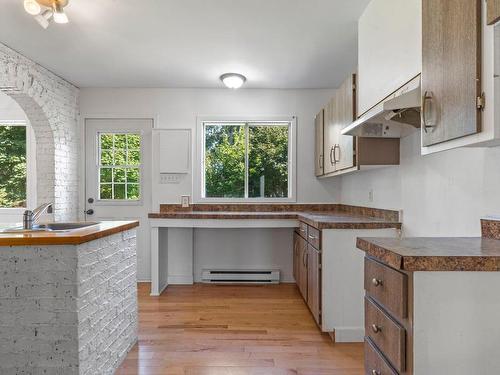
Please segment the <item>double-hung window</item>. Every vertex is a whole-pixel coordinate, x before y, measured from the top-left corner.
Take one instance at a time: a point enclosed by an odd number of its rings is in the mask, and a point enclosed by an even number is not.
[[[201,121],[199,126],[201,155],[200,161],[201,169],[199,184],[201,201],[235,202],[254,201],[292,201],[294,197],[293,147],[294,131],[294,120],[270,121]]]

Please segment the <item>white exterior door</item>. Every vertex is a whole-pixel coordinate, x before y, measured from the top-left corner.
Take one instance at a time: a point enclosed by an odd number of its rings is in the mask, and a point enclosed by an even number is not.
[[[85,217],[87,221],[122,220],[140,220],[140,226],[137,233],[138,279],[145,280],[150,279],[150,240],[148,218],[148,214],[151,210],[151,138],[153,123],[153,119],[85,119]]]

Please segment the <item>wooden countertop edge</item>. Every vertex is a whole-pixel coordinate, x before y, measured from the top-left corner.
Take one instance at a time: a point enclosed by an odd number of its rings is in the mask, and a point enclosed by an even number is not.
[[[500,271],[500,257],[492,256],[428,256],[404,256],[396,253],[390,250],[372,243],[362,238],[357,238],[356,245],[358,249],[366,252],[366,254],[382,262],[395,269],[411,272],[426,271],[430,272],[447,271],[466,271],[489,272],[495,272]]]
[[[139,226],[139,221],[131,221],[113,227],[102,229],[97,229],[93,232],[78,235],[78,231],[73,235],[68,235],[44,237],[10,237],[0,238],[0,246],[27,246],[50,245],[78,245],[125,231]],[[82,231],[84,230],[89,231],[89,228],[83,228]]]

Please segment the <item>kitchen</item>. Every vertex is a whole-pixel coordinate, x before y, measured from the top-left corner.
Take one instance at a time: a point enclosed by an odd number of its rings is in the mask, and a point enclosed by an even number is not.
[[[59,24],[61,9],[42,6],[40,15],[49,17],[44,31],[23,8],[23,1],[9,0],[2,15],[0,58],[0,120],[7,126],[26,126],[26,201],[17,208],[1,208],[0,217],[7,231],[22,221],[24,211],[51,202],[53,212],[39,221],[103,223],[122,222],[121,240],[127,242],[132,232],[137,232],[138,330],[114,357],[110,369],[89,370],[82,361],[70,373],[215,373],[386,374],[495,373],[500,365],[491,360],[500,333],[494,329],[493,312],[500,305],[493,286],[498,284],[495,218],[498,214],[499,104],[500,29],[495,24],[500,7],[497,1],[362,0],[349,3],[320,1],[316,10],[278,1],[265,12],[256,5],[202,5],[198,2],[145,5],[137,16],[156,21],[162,13],[168,23],[149,22],[142,36],[134,27],[111,18],[115,11],[123,18],[131,17],[132,1],[119,5],[73,0],[64,8],[70,23]],[[92,225],[86,228],[0,234],[0,244],[10,249],[49,246],[44,237],[75,250],[118,235]],[[380,273],[398,278],[404,308],[391,306],[372,280],[380,281]],[[207,168],[229,143],[233,172]],[[393,321],[398,338],[375,332],[368,318]],[[455,332],[450,325],[466,322],[449,305],[468,313],[476,305],[476,323]],[[248,12],[248,20],[263,17],[261,30],[228,21],[240,11]],[[185,51],[174,38],[185,22],[192,28],[183,38],[194,47]],[[202,38],[201,28],[210,18],[221,23]],[[20,362],[4,371],[20,373],[23,355],[4,350],[2,356],[17,354]],[[310,50],[315,62],[296,53],[296,44]],[[275,63],[272,47],[289,57],[286,63]],[[430,323],[442,313],[455,316],[435,327]],[[290,15],[287,22],[274,22],[278,8]],[[234,81],[219,81],[227,71],[241,88],[229,90]],[[219,193],[224,181],[233,181],[231,192]],[[129,290],[123,306],[134,309]],[[231,35],[220,34],[225,24],[235,30]],[[441,350],[444,337],[457,343]],[[217,58],[200,59],[219,47]],[[94,27],[94,33],[81,35],[88,23]],[[14,266],[11,277],[15,281],[21,270]],[[334,21],[327,18],[331,10],[339,11]],[[208,138],[214,135],[216,147],[208,147]],[[112,26],[125,37],[109,34]],[[46,35],[65,48],[56,49]],[[270,133],[285,136],[280,144]],[[106,57],[97,60],[86,49]],[[456,285],[464,291],[457,302]],[[258,145],[259,131],[267,141]],[[303,328],[291,331],[285,323]],[[435,344],[434,357],[426,352]],[[80,301],[79,289],[71,298]]]

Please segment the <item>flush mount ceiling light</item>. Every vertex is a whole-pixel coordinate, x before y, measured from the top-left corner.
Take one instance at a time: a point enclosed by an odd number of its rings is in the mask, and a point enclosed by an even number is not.
[[[224,84],[227,88],[233,89],[237,89],[241,87],[246,81],[246,77],[240,74],[236,73],[227,73],[220,76],[220,79]]]
[[[34,16],[35,20],[44,28],[46,29],[49,25],[52,20],[56,23],[64,24],[69,22],[68,18],[64,11],[64,7],[68,5],[69,0],[24,0],[24,7],[27,13]]]

